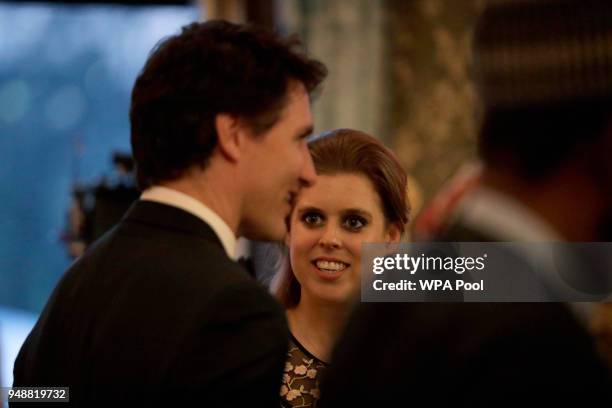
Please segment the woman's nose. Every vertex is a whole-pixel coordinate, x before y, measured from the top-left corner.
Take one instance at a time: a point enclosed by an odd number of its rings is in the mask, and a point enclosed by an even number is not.
[[[327,226],[321,237],[319,241],[319,245],[328,248],[340,248],[342,245],[341,240],[338,234],[337,228],[331,226]]]

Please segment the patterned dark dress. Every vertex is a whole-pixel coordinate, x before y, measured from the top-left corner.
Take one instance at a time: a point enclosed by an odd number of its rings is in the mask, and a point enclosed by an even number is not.
[[[328,363],[322,361],[314,356],[299,343],[295,337],[291,335],[288,353],[283,375],[282,384],[280,392],[281,400],[281,407],[289,408],[302,407],[311,407],[316,408],[320,395],[319,380],[328,367]]]

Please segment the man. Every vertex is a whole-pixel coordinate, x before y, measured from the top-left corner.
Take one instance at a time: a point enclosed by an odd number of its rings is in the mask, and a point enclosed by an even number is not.
[[[484,166],[481,182],[462,202],[439,241],[609,241],[612,210],[612,88],[612,50],[608,45],[612,30],[612,3],[607,0],[508,0],[489,3],[476,28],[474,54],[477,83],[485,108],[479,143]],[[574,309],[564,303],[434,303],[406,304],[362,304],[353,318],[343,340],[338,345],[328,382],[322,386],[321,406],[332,407],[341,402],[405,407],[415,401],[425,401],[432,406],[559,406],[569,404],[610,406],[611,387],[608,373],[597,356],[585,326]]]
[[[157,46],[134,84],[130,114],[132,146],[142,195],[112,231],[104,236],[65,273],[20,352],[14,368],[15,386],[69,386],[72,403],[78,406],[159,403],[171,406],[194,399],[202,406],[276,405],[287,341],[286,323],[280,306],[234,261],[237,236],[260,240],[279,240],[285,236],[285,219],[299,190],[313,182],[315,174],[305,139],[313,130],[308,96],[326,76],[325,66],[299,52],[296,40],[284,40],[266,31],[221,21],[192,24]]]

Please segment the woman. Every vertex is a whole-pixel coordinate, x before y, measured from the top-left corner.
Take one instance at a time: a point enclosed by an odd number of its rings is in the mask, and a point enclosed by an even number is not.
[[[359,294],[361,246],[363,242],[398,242],[403,234],[409,211],[406,196],[406,174],[392,152],[371,136],[355,130],[339,129],[319,137],[309,144],[317,174],[316,183],[300,193],[289,221],[289,232],[286,243],[289,249],[289,262],[277,276],[274,287],[276,294],[285,307],[292,337],[281,388],[281,403],[285,406],[315,406],[319,397],[319,379],[329,360],[333,345],[343,329],[354,301]]]

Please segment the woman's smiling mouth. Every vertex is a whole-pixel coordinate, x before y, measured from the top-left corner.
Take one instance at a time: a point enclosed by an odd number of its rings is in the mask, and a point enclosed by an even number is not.
[[[323,279],[332,280],[336,279],[342,275],[342,272],[350,266],[350,264],[336,259],[324,258],[318,258],[310,262],[314,266],[319,276],[323,278]]]

